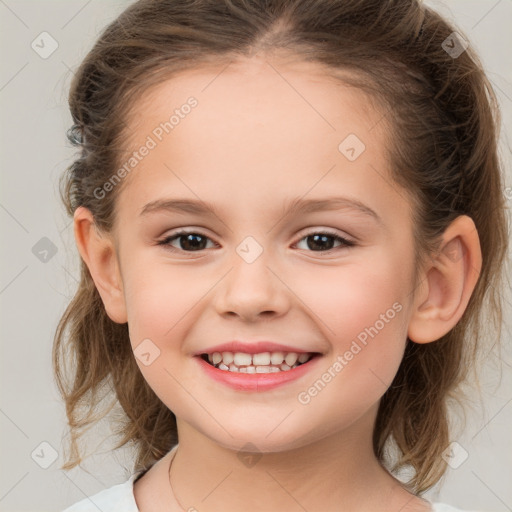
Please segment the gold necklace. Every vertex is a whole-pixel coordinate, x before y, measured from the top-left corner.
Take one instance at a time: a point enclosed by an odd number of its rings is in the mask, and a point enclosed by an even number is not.
[[[177,449],[176,450],[172,457],[171,458],[168,470],[169,482],[170,490],[174,501],[178,504],[182,511],[185,511],[185,509],[178,500],[173,490],[172,484],[171,481],[171,470],[172,464],[176,455]]]

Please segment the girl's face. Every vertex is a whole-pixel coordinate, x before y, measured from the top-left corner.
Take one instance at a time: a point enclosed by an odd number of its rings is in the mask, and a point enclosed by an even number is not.
[[[129,121],[130,153],[126,159],[123,188],[118,200],[114,235],[122,280],[123,309],[140,370],[156,394],[177,416],[180,429],[194,429],[223,446],[239,449],[249,441],[263,451],[279,451],[302,446],[329,435],[363,425],[371,428],[379,400],[396,374],[404,351],[413,301],[413,236],[410,206],[404,191],[392,182],[386,157],[387,142],[381,115],[362,92],[333,81],[312,64],[253,58],[212,70],[204,68],[187,72],[154,88],[136,107]],[[211,377],[196,354],[212,352],[215,345],[236,340],[244,342],[270,341],[321,355],[300,369],[300,376],[272,388],[237,389]],[[182,230],[196,234],[192,237],[174,236]]]

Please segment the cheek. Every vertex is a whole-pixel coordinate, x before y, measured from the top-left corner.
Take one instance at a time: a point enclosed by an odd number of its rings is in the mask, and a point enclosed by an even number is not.
[[[392,324],[400,324],[403,317],[399,312],[404,311],[403,302],[408,292],[405,269],[398,270],[393,260],[381,261],[372,265],[355,264],[335,271],[331,270],[323,276],[316,276],[313,281],[303,282],[304,289],[298,293],[308,296],[307,303],[322,322],[330,339],[348,340],[356,337],[367,328],[376,324],[378,331],[392,330],[388,327]]]
[[[409,291],[408,273],[405,264],[399,265],[394,256],[390,254],[387,258],[382,253],[379,258],[356,265],[351,265],[326,275],[325,278],[315,279],[315,287],[310,286],[307,304],[320,320],[317,324],[322,329],[322,333],[330,342],[333,351],[332,359],[341,356],[344,373],[359,381],[362,386],[367,379],[378,386],[383,386],[378,382],[380,378],[388,386],[391,382],[401,361],[406,341],[407,329],[407,306],[406,301]]]
[[[313,302],[308,304],[312,310],[320,312],[323,334],[330,342],[332,351],[318,374],[311,377],[311,387],[303,389],[297,398],[305,415],[305,427],[313,428],[315,421],[320,423],[328,430],[334,431],[342,425],[347,426],[374,407],[391,384],[401,363],[406,341],[407,309],[404,303],[406,283],[400,281],[400,277],[389,273],[391,267],[381,262],[381,267],[352,268],[338,279],[331,279],[323,286],[317,287]]]
[[[157,396],[174,412],[184,413],[190,405],[188,401],[190,397],[184,390],[193,389],[193,377],[186,374],[179,376],[180,366],[175,363],[182,361],[182,341],[186,336],[190,327],[189,320],[194,314],[194,310],[211,286],[207,280],[197,279],[197,272],[180,269],[172,269],[168,266],[154,264],[145,266],[143,273],[140,265],[131,268],[132,272],[127,274],[125,290],[128,315],[129,335],[136,360],[142,375]]]
[[[192,313],[194,306],[198,305],[211,286],[205,281],[198,279],[197,271],[185,269],[173,269],[163,266],[157,266],[153,264],[146,267],[143,272],[138,272],[136,267],[127,276],[125,288],[125,294],[132,345],[136,345],[142,339],[147,338],[154,339],[158,344],[166,338],[174,337],[182,319],[188,314]]]

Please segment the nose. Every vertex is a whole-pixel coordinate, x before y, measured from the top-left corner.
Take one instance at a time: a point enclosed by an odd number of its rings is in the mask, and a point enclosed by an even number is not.
[[[268,266],[269,262],[264,252],[250,264],[237,255],[232,259],[233,266],[230,271],[221,282],[215,297],[215,306],[218,314],[227,317],[236,317],[249,322],[264,318],[278,317],[286,313],[290,306],[290,291],[285,284],[286,280],[283,276],[279,276],[279,272]]]

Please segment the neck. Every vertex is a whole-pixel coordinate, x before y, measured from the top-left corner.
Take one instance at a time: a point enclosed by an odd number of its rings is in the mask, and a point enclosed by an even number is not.
[[[238,450],[221,446],[200,432],[178,419],[179,446],[172,463],[170,475],[174,496],[184,510],[199,510],[203,512],[248,510],[255,512],[284,510],[292,512],[384,510],[401,509],[409,502],[418,500],[404,489],[379,463],[373,453],[371,437],[375,414],[368,414],[345,431],[320,436],[318,432],[311,433],[312,441],[280,451],[259,452],[257,446],[242,453]]]

